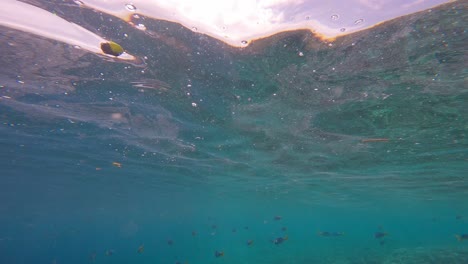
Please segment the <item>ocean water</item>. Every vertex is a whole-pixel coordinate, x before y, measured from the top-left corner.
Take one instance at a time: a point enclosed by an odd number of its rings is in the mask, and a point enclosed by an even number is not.
[[[147,32],[139,31],[104,14],[66,5],[48,7],[61,15],[118,43],[145,61],[133,64],[100,57],[69,45],[0,26],[0,263],[308,263],[364,264],[370,263],[468,263],[468,240],[457,241],[456,235],[468,234],[468,107],[466,33],[467,1],[457,1],[432,10],[398,18],[367,30],[339,38],[333,42],[320,41],[307,31],[283,33],[238,49],[170,22],[146,20]],[[216,258],[215,251],[225,254]]]

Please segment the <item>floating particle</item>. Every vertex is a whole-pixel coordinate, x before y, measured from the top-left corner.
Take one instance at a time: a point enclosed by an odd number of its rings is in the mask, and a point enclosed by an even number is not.
[[[108,41],[110,42],[101,43],[101,50],[106,54],[116,56],[116,57],[121,55],[124,51],[122,47],[118,44],[112,41]]]
[[[111,116],[111,118],[115,120],[119,120],[123,118],[121,117],[123,117],[121,113],[112,113]]]

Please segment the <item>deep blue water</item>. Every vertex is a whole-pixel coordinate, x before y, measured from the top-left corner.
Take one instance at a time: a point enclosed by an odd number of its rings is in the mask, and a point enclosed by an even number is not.
[[[468,240],[458,241],[454,235],[468,234],[468,114],[468,91],[466,87],[466,3],[459,1],[435,10],[398,19],[369,30],[341,38],[330,44],[319,41],[307,32],[283,34],[238,50],[168,22],[146,21],[147,29],[160,32],[157,38],[87,9],[70,17],[73,21],[98,30],[107,38],[115,40],[127,50],[145,59],[145,64],[135,65],[109,61],[66,45],[0,26],[0,263],[225,263],[468,263]],[[344,232],[340,237],[319,236],[319,232]],[[61,13],[73,12],[66,6],[59,6]],[[382,238],[375,238],[376,231],[388,233]],[[288,239],[280,244],[273,243],[279,237]],[[216,259],[215,251],[223,251],[225,255]]]

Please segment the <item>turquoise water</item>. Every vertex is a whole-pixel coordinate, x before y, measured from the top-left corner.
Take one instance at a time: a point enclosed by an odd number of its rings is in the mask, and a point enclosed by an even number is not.
[[[459,1],[434,10],[400,18],[369,30],[341,38],[332,43],[321,42],[307,32],[295,32],[270,38],[239,50],[171,23],[146,20],[147,34],[105,15],[86,10],[77,14],[68,6],[53,7],[76,23],[95,30],[145,60],[145,64],[134,65],[110,61],[60,43],[6,28],[0,27],[0,215],[0,263],[408,263],[468,263],[468,240],[458,241],[454,235],[468,234],[468,140],[468,91],[466,87],[466,4]],[[319,232],[338,232],[340,236],[320,236]],[[375,238],[375,232],[387,233],[383,238]],[[279,237],[287,239],[282,244],[273,243]],[[215,257],[215,251],[224,252],[224,256]]]

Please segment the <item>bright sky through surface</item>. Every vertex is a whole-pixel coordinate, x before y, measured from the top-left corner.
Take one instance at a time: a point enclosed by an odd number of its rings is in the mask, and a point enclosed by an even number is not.
[[[308,0],[227,0],[223,1],[211,0],[192,1],[188,0],[137,0],[133,1],[111,0],[75,0],[75,4],[84,8],[90,8],[104,12],[120,18],[133,24],[140,30],[145,30],[145,25],[139,22],[133,22],[142,16],[179,23],[191,30],[211,36],[233,46],[240,47],[247,45],[253,40],[267,37],[280,32],[302,29],[310,29],[323,39],[330,39],[371,27],[379,23],[401,16],[431,8],[450,1],[444,0],[333,0],[326,1]],[[98,44],[105,40],[94,34],[49,12],[25,3],[13,0],[2,0],[2,7],[9,12],[0,13],[0,24],[78,46],[93,52],[102,54]],[[124,54],[123,59],[134,59],[129,54]]]
[[[443,0],[333,0],[326,1],[308,0],[227,0],[223,1],[211,0],[192,1],[188,0],[146,0],[124,1],[83,0],[84,5],[119,17],[130,22],[135,14],[179,23],[195,31],[206,34],[234,46],[242,46],[245,42],[269,36],[280,32],[299,29],[311,29],[323,38],[333,38],[368,28],[378,23],[404,15],[427,9],[448,2]]]

